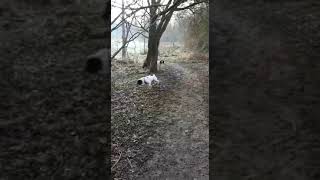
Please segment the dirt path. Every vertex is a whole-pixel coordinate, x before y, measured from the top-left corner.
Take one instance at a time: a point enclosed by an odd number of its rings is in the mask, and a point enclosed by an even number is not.
[[[162,105],[159,110],[161,114],[152,118],[155,120],[165,121],[166,126],[160,127],[157,130],[158,134],[154,136],[149,137],[149,141],[158,140],[158,145],[154,148],[155,153],[151,159],[147,161],[144,168],[147,169],[142,177],[151,177],[188,178],[208,179],[208,160],[209,148],[208,144],[209,140],[208,117],[208,64],[191,64],[167,63],[164,69],[166,73],[158,76],[161,82],[161,86],[166,87],[170,87],[171,94],[165,97],[162,101]]]
[[[134,179],[171,178],[178,179],[198,178],[208,179],[209,132],[208,123],[208,63],[176,62],[176,58],[165,62],[157,76],[161,83],[150,88],[144,86],[133,89],[135,85],[135,79],[146,73],[141,71],[140,65],[121,65],[119,66],[126,69],[122,71],[113,65],[113,69],[112,116],[112,159],[115,165],[113,171],[113,178]]]

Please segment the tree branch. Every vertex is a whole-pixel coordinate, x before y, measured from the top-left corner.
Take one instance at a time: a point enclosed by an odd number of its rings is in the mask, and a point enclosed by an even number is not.
[[[129,40],[127,40],[127,42],[123,45],[112,55],[111,60],[115,58],[119,52],[121,52],[122,49],[126,47],[129,43],[133,41],[143,33],[144,32],[137,32],[135,33],[131,36]]]

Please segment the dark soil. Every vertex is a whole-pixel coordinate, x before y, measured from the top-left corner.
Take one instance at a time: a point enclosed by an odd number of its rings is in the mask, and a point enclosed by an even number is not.
[[[196,59],[193,61],[177,61],[179,56],[169,58],[165,57],[165,64],[161,65],[161,71],[156,74],[161,83],[152,87],[142,86],[136,87],[136,80],[141,77],[145,76],[147,73],[141,70],[141,64],[120,64],[115,62],[112,67],[112,151],[113,177],[127,179],[146,179],[159,178],[188,179],[193,178],[204,179],[208,179],[209,168],[208,159],[209,152],[208,103],[208,61],[200,62]]]
[[[76,4],[69,2],[60,3],[42,4],[38,1],[25,3],[20,1],[1,1],[0,30],[1,69],[0,136],[0,179],[98,179],[102,177],[107,177],[109,161],[106,161],[106,155],[109,130],[107,125],[108,109],[106,89],[108,85],[106,74],[102,73],[94,75],[89,74],[84,71],[86,56],[105,46],[105,39],[90,39],[89,35],[92,29],[100,28],[106,26],[101,17],[105,1],[93,1],[88,4]]]
[[[213,151],[213,164],[210,168],[215,179],[289,179],[293,180],[312,179],[319,179],[319,171],[320,165],[316,153],[319,154],[319,120],[320,96],[319,92],[320,84],[319,48],[320,36],[318,31],[320,27],[320,5],[318,1],[282,1],[278,2],[264,1],[240,1],[243,2],[219,1],[213,7],[214,21],[212,29],[214,34],[213,53],[209,56],[214,59],[213,79],[209,82],[213,85],[213,104],[210,116],[210,133],[214,134],[214,138],[210,138],[210,147]]]

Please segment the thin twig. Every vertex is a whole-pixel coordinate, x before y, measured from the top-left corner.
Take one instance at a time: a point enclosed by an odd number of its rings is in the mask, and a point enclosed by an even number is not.
[[[122,153],[120,151],[120,157],[119,158],[111,168],[111,170],[115,167],[120,160],[122,156]]]
[[[133,167],[131,163],[131,162],[127,156],[127,159],[131,168],[133,168]]]

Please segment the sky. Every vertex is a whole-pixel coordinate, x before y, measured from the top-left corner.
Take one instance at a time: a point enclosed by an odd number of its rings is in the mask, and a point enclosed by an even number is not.
[[[113,5],[111,9],[111,20],[112,20],[116,17],[121,13],[122,0],[112,0],[111,4]],[[125,6],[133,2],[135,0],[124,0],[125,4]],[[144,6],[147,5],[147,0],[139,0],[140,5],[141,4],[143,3]],[[141,11],[136,14],[140,14],[144,11]],[[135,7],[133,4],[131,7]],[[139,7],[139,5],[136,5],[136,7]],[[115,6],[117,7],[114,7]]]

